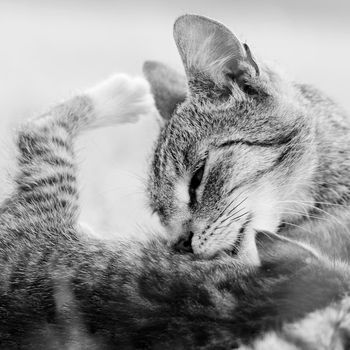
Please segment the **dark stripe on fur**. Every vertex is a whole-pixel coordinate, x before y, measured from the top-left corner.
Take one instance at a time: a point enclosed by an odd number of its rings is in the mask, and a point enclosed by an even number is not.
[[[229,147],[233,145],[242,144],[249,146],[264,147],[269,147],[280,146],[285,145],[289,143],[295,138],[298,133],[297,129],[292,131],[292,132],[287,135],[283,135],[279,138],[263,141],[253,141],[241,139],[235,140],[229,140],[222,143],[216,146],[216,147],[220,148],[225,147]]]

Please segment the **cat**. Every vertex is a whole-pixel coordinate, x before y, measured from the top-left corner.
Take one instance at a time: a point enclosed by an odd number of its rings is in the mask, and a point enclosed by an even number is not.
[[[151,206],[169,233],[169,239],[178,242],[179,249],[211,258],[222,251],[229,251],[240,260],[253,265],[260,263],[255,240],[255,231],[277,232],[291,238],[315,245],[335,257],[349,260],[350,146],[350,117],[326,96],[311,86],[290,81],[272,67],[257,61],[247,44],[242,44],[232,32],[220,23],[201,16],[185,15],[177,19],[174,26],[174,37],[185,68],[186,77],[161,63],[151,61],[144,64],[144,72],[151,85],[157,106],[164,122],[155,150],[148,188]]]
[[[74,154],[74,141],[80,132],[107,125],[135,122],[140,114],[148,114],[153,107],[147,84],[140,78],[133,79],[121,74],[112,78],[98,86],[55,107],[43,115],[25,124],[17,134],[18,160],[18,172],[13,175],[14,187],[12,194],[2,203],[0,210],[0,349],[242,349],[348,349],[350,336],[349,311],[350,270],[347,263],[332,259],[314,250],[270,232],[259,231],[255,237],[259,264],[249,264],[233,255],[223,252],[210,259],[200,254],[185,253],[159,237],[143,243],[135,241],[111,242],[101,241],[84,234],[79,224],[79,194],[76,176],[77,166]],[[156,148],[156,159],[163,152]]]
[[[74,154],[74,141],[80,132],[97,127],[136,121],[140,115],[149,113],[153,106],[148,86],[143,79],[117,75],[98,86],[55,107],[43,115],[25,124],[17,134],[18,171],[14,176],[14,190],[0,208],[0,348],[5,350],[102,349],[256,349],[348,349],[350,336],[349,313],[350,268],[347,264],[332,260],[293,241],[268,232],[259,232],[256,236],[260,266],[246,264],[229,254],[223,253],[210,260],[195,254],[182,253],[170,245],[167,239],[155,238],[143,243],[135,241],[112,242],[102,241],[84,234],[79,225],[79,193],[76,177],[77,165]]]

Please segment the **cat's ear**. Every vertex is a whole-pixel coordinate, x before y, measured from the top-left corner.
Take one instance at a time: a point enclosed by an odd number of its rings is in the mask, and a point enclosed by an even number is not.
[[[155,100],[156,106],[161,116],[166,120],[170,119],[176,107],[186,99],[187,93],[187,86],[186,77],[169,67],[159,62],[151,61],[146,61],[143,66],[143,71],[146,78],[149,82],[151,86],[151,90]]]
[[[321,255],[316,249],[306,243],[300,242],[296,240],[279,235],[275,233],[264,231],[259,231],[256,235],[256,241],[260,259],[262,262],[267,261],[271,262],[276,261],[286,261],[286,262],[295,260],[296,261],[307,261],[308,258],[317,258]]]
[[[234,34],[222,24],[202,16],[192,15],[185,15],[178,18],[174,25],[174,37],[186,71],[189,80],[194,76],[199,73],[203,74],[218,86],[230,86],[233,80],[239,84],[248,76],[259,75],[259,68],[249,48],[246,44],[242,44]]]

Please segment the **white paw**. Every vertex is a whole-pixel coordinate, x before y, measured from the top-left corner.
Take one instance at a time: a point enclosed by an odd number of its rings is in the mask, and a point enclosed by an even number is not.
[[[77,228],[78,232],[81,236],[96,237],[95,231],[86,223],[84,222],[78,222]]]
[[[153,99],[148,82],[144,79],[140,77],[133,77],[123,74],[117,74],[104,81],[95,87],[87,91],[87,95],[91,98],[94,106],[94,113],[95,117],[90,126],[95,127],[105,126],[122,123],[133,123],[138,121],[140,115],[151,113],[155,109]]]

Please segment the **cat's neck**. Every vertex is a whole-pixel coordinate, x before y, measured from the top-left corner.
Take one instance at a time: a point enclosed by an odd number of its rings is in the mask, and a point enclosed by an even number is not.
[[[327,209],[327,212],[333,209],[347,208],[350,204],[350,117],[330,99],[317,90],[309,86],[301,85],[300,89],[303,95],[308,100],[307,107],[308,112],[315,122],[315,132],[316,166],[313,173],[313,178],[312,195],[314,199],[315,205],[319,208]]]

